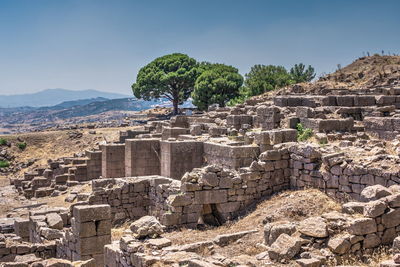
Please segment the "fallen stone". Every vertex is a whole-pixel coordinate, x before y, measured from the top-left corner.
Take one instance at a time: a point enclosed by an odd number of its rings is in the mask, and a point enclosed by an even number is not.
[[[387,204],[382,200],[378,200],[374,201],[371,201],[365,204],[363,213],[365,217],[374,218],[375,218],[383,214],[385,211],[387,207]]]
[[[49,227],[53,229],[62,230],[63,228],[63,222],[62,218],[59,214],[55,213],[50,213],[46,215],[46,220]]]
[[[155,247],[159,249],[164,248],[170,246],[171,246],[172,243],[171,240],[170,240],[166,238],[156,238],[154,239],[150,239],[148,240],[148,244]]]
[[[349,251],[351,244],[347,237],[345,236],[340,236],[342,237],[338,237],[330,238],[328,242],[328,246],[330,250],[336,254],[342,255]]]
[[[220,246],[225,246],[231,243],[236,241],[241,238],[249,234],[259,232],[256,230],[252,230],[250,231],[244,231],[231,234],[227,234],[219,235],[213,240],[213,242]]]
[[[362,201],[366,202],[374,200],[377,200],[384,197],[388,196],[392,194],[390,190],[385,187],[381,185],[372,185],[374,186],[369,186],[363,189],[360,195]]]
[[[144,216],[137,220],[130,225],[130,227],[131,231],[135,234],[138,239],[147,237],[154,238],[155,238],[161,235],[164,231],[163,232],[163,227],[157,219],[153,216]]]
[[[328,236],[328,232],[327,227],[326,220],[321,217],[311,217],[306,219],[301,222],[300,223],[297,228],[299,232],[307,236],[309,236],[319,238],[323,238]]]
[[[281,234],[277,239],[271,246],[270,251],[269,249],[268,254],[271,260],[277,261],[284,260],[282,259],[290,260],[299,253],[302,244],[301,240],[295,237],[292,237],[286,234]]]

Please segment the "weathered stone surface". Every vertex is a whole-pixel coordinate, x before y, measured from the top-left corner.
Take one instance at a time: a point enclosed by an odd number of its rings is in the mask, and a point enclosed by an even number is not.
[[[373,248],[379,246],[381,243],[381,239],[375,234],[367,234],[363,241],[363,248],[367,249],[368,248]]]
[[[264,227],[264,238],[266,245],[270,245],[275,242],[275,241],[280,235],[284,233],[290,235],[291,235],[296,231],[296,227],[295,224],[291,223],[283,223],[277,222],[279,223],[267,223]]]
[[[373,218],[377,217],[383,214],[385,211],[387,207],[387,205],[385,201],[381,200],[376,200],[378,201],[371,201],[365,204],[363,213],[365,217]]]
[[[347,202],[349,203],[344,203],[342,206],[342,212],[350,214],[358,213],[363,214],[364,210],[365,203],[357,202]]]
[[[181,206],[187,206],[191,204],[192,202],[192,200],[190,196],[186,195],[172,195],[168,197],[168,200],[167,200],[170,205],[174,207]]]
[[[80,222],[85,222],[101,220],[106,220],[111,219],[111,209],[109,205],[81,205],[77,206],[74,206],[73,211],[73,215],[76,220]]]
[[[154,239],[149,239],[148,242],[150,245],[155,247],[159,249],[170,246],[172,244],[171,240],[170,240],[166,238],[156,238]]]
[[[309,258],[311,259],[300,259],[296,260],[296,263],[301,267],[320,267],[322,263],[321,264],[321,260],[313,258]]]
[[[270,250],[268,252],[269,256],[271,260],[279,261],[283,259],[289,260],[291,259],[299,253],[301,245],[301,240],[295,237],[292,237],[286,234],[281,234],[277,239],[271,246]]]
[[[313,217],[305,219],[301,222],[300,223],[298,227],[297,227],[299,232],[307,236],[309,236],[319,238],[323,238],[328,236],[328,234],[326,220],[321,217]]]
[[[205,191],[196,191],[195,194],[195,204],[215,204],[227,202],[227,190],[207,190]]]
[[[53,229],[45,227],[41,227],[40,232],[43,237],[48,240],[53,240],[58,239],[63,237],[63,232],[59,230],[55,229]]]
[[[249,234],[257,232],[257,230],[253,230],[249,231],[245,231],[229,234],[218,235],[213,241],[215,243],[219,245],[220,246],[225,246],[229,244],[230,243],[234,242],[243,237]]]
[[[389,207],[393,208],[397,208],[400,207],[400,194],[396,193],[396,194],[391,195],[384,198],[384,200],[388,203]]]
[[[392,194],[389,189],[381,185],[372,185],[374,186],[369,186],[362,190],[361,195],[361,199],[364,201],[368,201],[377,200],[384,197],[388,196]]]
[[[160,236],[163,232],[163,227],[157,219],[153,216],[145,216],[132,223],[130,226],[131,231],[135,234],[137,238],[142,238],[149,237],[154,238]]]
[[[382,215],[382,224],[387,228],[391,228],[400,225],[400,209],[393,209],[388,212]]]
[[[62,230],[63,226],[63,222],[62,218],[59,214],[55,213],[50,213],[46,215],[46,219],[47,223],[48,224],[50,228],[55,229]]]
[[[349,251],[351,244],[349,240],[348,241],[348,236],[337,236],[339,237],[330,238],[328,242],[328,246],[331,250],[333,252],[337,254],[342,255]]]
[[[377,226],[375,220],[371,218],[357,218],[350,222],[348,229],[348,230],[350,234],[359,235],[364,235],[377,232]]]

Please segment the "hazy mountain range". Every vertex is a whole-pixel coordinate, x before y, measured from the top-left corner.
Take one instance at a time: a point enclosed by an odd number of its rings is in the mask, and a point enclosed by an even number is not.
[[[10,95],[0,95],[0,107],[4,108],[21,107],[27,106],[32,107],[54,106],[64,102],[80,100],[86,100],[93,99],[102,100],[123,98],[132,97],[132,95],[126,95],[115,93],[104,92],[91,89],[78,91],[73,90],[61,89],[48,89],[35,93],[26,94]],[[73,106],[75,103],[68,103],[65,105]],[[94,101],[88,101],[89,103]]]

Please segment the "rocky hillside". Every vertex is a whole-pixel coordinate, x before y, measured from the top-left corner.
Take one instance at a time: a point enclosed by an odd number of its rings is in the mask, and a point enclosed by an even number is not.
[[[273,93],[283,95],[289,93],[321,93],[322,90],[327,89],[343,89],[343,88],[356,90],[363,88],[371,88],[393,86],[400,85],[400,56],[385,56],[376,55],[372,56],[359,58],[349,65],[344,67],[338,66],[338,70],[333,73],[323,76],[315,82],[296,84]]]

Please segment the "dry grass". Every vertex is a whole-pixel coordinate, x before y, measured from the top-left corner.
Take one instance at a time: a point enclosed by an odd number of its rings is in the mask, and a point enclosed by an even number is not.
[[[25,162],[31,159],[37,159],[34,165],[29,168],[30,169],[40,166],[46,166],[48,158],[54,160],[63,157],[68,157],[73,156],[74,153],[83,152],[86,150],[95,148],[97,143],[106,140],[109,142],[118,140],[120,130],[132,129],[137,127],[130,127],[126,128],[109,128],[95,129],[96,134],[90,134],[88,129],[78,131],[83,133],[82,137],[78,139],[73,139],[69,138],[69,131],[50,131],[26,133],[0,136],[6,139],[12,143],[12,147],[10,149],[15,158],[15,162]],[[18,138],[25,141],[27,144],[26,150],[20,150],[15,144],[19,142]],[[20,175],[27,170],[21,170]]]
[[[233,222],[229,222],[220,227],[211,227],[205,230],[201,230],[183,229],[179,231],[167,233],[163,235],[177,245],[208,240],[220,234],[226,234],[255,229],[262,231],[264,225],[263,221],[267,218],[271,221],[278,221],[282,220],[291,221],[298,221],[310,216],[319,215],[326,212],[336,211],[340,210],[340,205],[318,190],[314,189],[309,189],[300,191],[289,191],[281,193],[268,200],[266,200],[257,205],[256,209],[245,216]]]
[[[332,260],[327,263],[328,266],[346,265],[351,266],[357,266],[374,267],[378,267],[380,266],[380,262],[391,259],[392,255],[390,247],[384,246],[383,246],[373,250],[372,255],[368,254],[366,254],[361,257],[356,256],[354,255],[350,255],[350,256],[346,258],[342,258],[341,260]]]
[[[127,228],[128,230],[131,223],[132,222],[125,222],[125,223],[118,227],[114,228],[112,228],[111,233],[112,241],[116,241],[120,240],[120,239],[123,235],[124,232]]]

